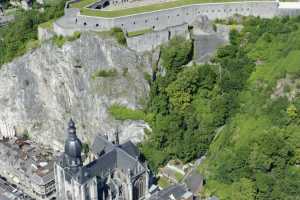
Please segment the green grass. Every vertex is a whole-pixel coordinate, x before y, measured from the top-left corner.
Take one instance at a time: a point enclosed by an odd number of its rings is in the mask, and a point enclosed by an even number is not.
[[[124,16],[136,14],[140,13],[149,12],[166,9],[174,8],[187,5],[203,3],[207,3],[228,2],[236,2],[233,0],[179,0],[170,2],[155,4],[137,7],[118,10],[110,11],[103,11],[86,8],[86,7],[96,1],[94,0],[84,0],[77,3],[76,3],[69,5],[73,8],[80,8],[81,14],[91,16],[107,17],[108,18]]]
[[[39,27],[46,29],[52,30],[53,28],[53,22],[57,19],[52,19],[52,20],[39,24]]]
[[[32,40],[28,41],[28,43],[26,45],[26,49],[29,50],[35,49],[40,47],[40,45],[41,45],[39,40]]]
[[[55,35],[52,39],[53,43],[56,45],[60,48],[65,44],[65,42],[69,41],[70,42],[75,40],[79,38],[80,38],[81,34],[80,32],[76,32],[72,35],[74,36],[69,36],[65,37],[61,36],[57,36]]]
[[[109,108],[109,112],[115,119],[120,120],[145,120],[143,121],[149,122],[152,120],[153,116],[150,114],[146,114],[144,111],[140,110],[135,110],[128,108],[127,107],[116,104],[114,104]]]
[[[175,176],[177,181],[180,182],[183,178],[184,177],[181,173],[177,172],[176,171]]]
[[[111,69],[107,70],[96,70],[92,75],[92,79],[94,80],[99,77],[113,77],[117,76],[118,73],[116,69]]]
[[[166,178],[162,177],[160,177],[158,181],[158,186],[162,187],[160,188],[165,188],[171,185],[171,184]]]
[[[129,37],[133,37],[145,34],[146,33],[152,32],[154,30],[152,29],[145,29],[141,30],[132,32],[128,32],[127,35]]]

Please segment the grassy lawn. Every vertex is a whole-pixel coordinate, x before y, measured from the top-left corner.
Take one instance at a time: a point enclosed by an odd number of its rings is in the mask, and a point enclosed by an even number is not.
[[[39,24],[40,27],[46,29],[48,29],[52,30],[53,28],[53,22],[57,19],[52,19],[52,20]]]
[[[140,110],[135,110],[128,108],[127,107],[116,104],[114,104],[109,108],[109,112],[115,119],[120,120],[145,120],[143,121],[149,122],[152,120],[153,116],[150,114],[146,114],[144,111]]]
[[[146,33],[152,32],[154,30],[152,29],[145,29],[141,30],[132,32],[128,32],[128,37],[133,37],[145,34]]]
[[[202,3],[207,3],[228,2],[234,2],[239,0],[180,0],[170,2],[155,4],[150,5],[124,9],[111,11],[101,11],[87,8],[85,7],[91,4],[96,1],[94,0],[84,0],[77,3],[71,4],[70,6],[74,8],[80,8],[81,14],[91,16],[108,17],[108,18],[124,16],[147,12],[155,11],[165,9],[173,8],[182,6],[187,5]]]
[[[177,172],[176,171],[175,176],[177,181],[180,182],[183,178],[184,177],[181,173]]]
[[[171,184],[166,178],[162,177],[160,177],[158,181],[158,186],[162,187],[160,188],[165,188],[171,185]]]

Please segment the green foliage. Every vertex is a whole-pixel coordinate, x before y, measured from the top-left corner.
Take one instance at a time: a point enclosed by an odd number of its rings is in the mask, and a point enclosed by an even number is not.
[[[116,69],[114,68],[112,69],[104,70],[100,70],[100,69],[95,71],[92,75],[92,79],[94,80],[99,77],[114,77],[118,75],[118,73]]]
[[[27,130],[23,133],[22,138],[25,140],[29,140],[30,138],[29,132]]]
[[[62,16],[64,11],[64,6],[65,0],[60,0],[50,5],[45,5],[45,12],[39,12],[38,9],[27,10],[29,11],[20,10],[16,12],[16,18],[14,22],[10,23],[6,26],[0,28],[0,66],[5,63],[9,62],[16,57],[23,55],[27,51],[28,47],[28,43],[33,43],[31,42],[37,40],[37,29],[39,24],[50,20]]]
[[[75,32],[72,36],[68,36],[64,37],[60,35],[60,36],[55,35],[52,39],[53,43],[59,47],[61,48],[65,43],[65,42],[69,41],[70,42],[80,38],[81,34],[80,32]]]
[[[137,31],[129,32],[127,34],[128,37],[133,37],[145,34],[145,33],[149,33],[153,31],[153,29],[151,28],[149,29],[145,29]]]
[[[172,184],[167,180],[167,179],[163,177],[159,177],[159,179],[157,183],[159,187],[164,188],[166,188]]]
[[[152,118],[151,114],[147,115],[144,111],[140,110],[135,110],[128,108],[127,107],[116,104],[114,104],[109,108],[109,112],[115,119],[120,120],[143,120],[149,122],[153,119]]]
[[[182,67],[191,60],[191,43],[181,38],[176,38],[162,48],[162,53],[163,65],[167,71],[165,76],[158,75],[155,80],[151,83],[150,100],[148,104],[147,112],[155,115],[154,119],[151,124],[152,132],[148,140],[144,144],[142,148],[145,155],[154,169],[163,164],[169,159],[178,158],[186,162],[205,154],[215,134],[215,130],[219,127],[222,126],[237,108],[237,95],[242,89],[254,66],[254,61],[248,58],[246,54],[237,47],[240,35],[233,33],[231,38],[232,44],[221,49],[216,56],[214,65],[196,65],[189,67]],[[234,85],[238,82],[238,86]],[[221,73],[219,68],[222,68]]]
[[[299,105],[300,99],[298,95],[288,99],[282,95],[270,98],[275,92],[278,80],[284,78],[293,82],[299,79],[298,73],[300,72],[299,41],[300,32],[298,28],[300,24],[299,18],[278,18],[270,19],[248,18],[244,24],[244,28],[240,34],[231,35],[231,45],[244,46],[237,49],[228,46],[219,50],[218,57],[223,70],[223,64],[230,63],[230,68],[234,66],[230,56],[230,52],[237,52],[238,58],[243,54],[243,59],[238,59],[237,66],[242,64],[246,60],[244,56],[259,63],[254,70],[252,64],[246,66],[246,72],[236,68],[241,77],[250,77],[238,85],[232,81],[232,77],[224,82],[221,90],[230,92],[235,89],[242,89],[235,101],[237,107],[231,115],[231,119],[227,122],[225,127],[211,145],[208,154],[207,165],[207,180],[206,193],[216,195],[222,199],[277,200],[298,199],[300,192],[300,170],[297,166],[300,161],[300,149],[299,122]],[[293,94],[294,88],[288,86],[288,90],[284,88],[282,94]]]
[[[171,39],[169,43],[166,45],[162,47],[162,52],[161,56],[163,61],[163,65],[168,71],[172,68],[177,68],[181,67],[186,64],[191,60],[192,54],[192,45],[191,41],[186,41],[184,38],[180,37],[176,37],[172,39]]]
[[[127,44],[126,38],[124,33],[122,29],[118,27],[114,27],[116,28],[112,28],[110,31],[111,35],[116,38],[117,42],[122,45],[126,46]]]
[[[110,18],[114,17],[118,17],[137,14],[147,12],[151,12],[164,9],[167,9],[194,4],[206,3],[225,2],[229,2],[233,0],[177,0],[165,2],[161,2],[148,5],[122,9],[106,10],[105,11],[101,10],[96,10],[87,8],[87,6],[97,1],[95,0],[80,0],[82,1],[77,1],[71,4],[71,7],[78,8],[80,9],[81,14],[91,16],[96,16]]]
[[[90,150],[89,144],[87,143],[83,143],[82,146],[82,151],[84,154],[88,154]]]

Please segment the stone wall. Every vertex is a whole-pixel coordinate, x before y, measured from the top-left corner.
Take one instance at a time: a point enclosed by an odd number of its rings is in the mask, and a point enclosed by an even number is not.
[[[155,30],[161,30],[171,26],[175,26],[186,23],[190,24],[200,15],[207,15],[210,20],[226,18],[233,16],[236,14],[247,16],[251,15],[256,16],[260,16],[266,18],[270,18],[278,14],[278,3],[274,1],[261,1],[257,2],[253,1],[254,2],[240,2],[218,3],[197,4],[179,7],[170,9],[138,14],[127,16],[112,18],[97,17],[85,16],[78,13],[77,17],[76,26],[86,30],[107,30],[113,27],[120,27],[129,32],[134,31],[151,28]]]
[[[152,29],[153,32],[130,38],[128,38],[128,47],[137,51],[147,51],[152,49],[169,40],[171,35],[186,35],[187,28],[182,28],[182,24],[193,25],[196,19],[202,16],[207,16],[208,20],[223,19],[233,16],[237,14],[245,16],[259,16],[263,18],[271,18],[275,16],[294,15],[300,15],[300,3],[295,3],[291,6],[290,3],[284,3],[273,1],[251,1],[247,2],[238,2],[216,3],[197,4],[184,6],[176,8],[161,10],[153,12],[143,13],[127,16],[110,18],[80,15],[80,9],[66,8],[65,15],[54,23],[53,27],[55,33],[65,36],[73,35],[75,31],[107,31],[114,27],[121,27],[126,32],[138,31],[146,29]]]
[[[55,34],[53,30],[45,28],[39,27],[38,28],[38,39],[41,41],[48,40],[54,36]]]
[[[163,30],[150,32],[145,34],[133,37],[127,37],[127,44],[129,48],[134,50],[138,52],[149,51],[153,50],[154,49],[160,45],[167,42],[172,38],[175,36],[182,36],[186,38],[189,38],[188,24],[184,24],[176,26],[172,27],[169,27]]]

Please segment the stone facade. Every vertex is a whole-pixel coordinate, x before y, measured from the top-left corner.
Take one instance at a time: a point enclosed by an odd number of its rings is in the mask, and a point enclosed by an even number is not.
[[[125,16],[110,18],[91,16],[87,16],[80,13],[79,9],[66,9],[66,15],[68,19],[59,19],[54,25],[54,29],[59,34],[63,34],[63,30],[67,32],[74,29],[82,31],[87,31],[91,30],[96,31],[108,30],[114,27],[120,27],[125,31],[129,32],[152,28],[154,30],[162,30],[171,27],[181,25],[186,23],[190,25],[197,17],[205,15],[210,19],[208,20],[221,19],[231,17],[237,14],[245,16],[259,16],[265,18],[269,18],[280,15],[294,15],[299,14],[300,9],[298,7],[288,6],[290,7],[282,6],[285,4],[274,1],[251,1],[247,2],[238,2],[216,3],[210,3],[196,4],[161,10]],[[67,13],[73,13],[70,15]]]
[[[149,183],[149,171],[145,162],[141,160],[140,155],[135,145],[129,141],[123,144],[112,143],[102,136],[97,136],[92,147],[91,162],[84,166],[83,165],[81,155],[81,142],[77,137],[74,122],[70,121],[68,130],[69,134],[65,144],[65,152],[57,158],[54,169],[56,183],[57,199],[62,200],[115,200],[119,199],[126,200],[139,200],[144,199],[148,193]]]
[[[67,36],[72,34],[77,31],[107,31],[114,27],[121,27],[124,32],[129,32],[153,29],[152,31],[142,35],[126,39],[130,48],[139,52],[152,50],[163,43],[167,42],[170,38],[170,31],[172,36],[179,35],[186,37],[188,29],[184,29],[185,25],[190,26],[201,16],[206,16],[208,20],[225,19],[236,15],[249,16],[259,16],[263,18],[271,18],[275,16],[298,15],[300,12],[300,3],[295,3],[291,5],[288,3],[272,1],[247,1],[245,2],[208,3],[188,5],[175,8],[166,9],[118,17],[109,18],[83,15],[79,9],[69,8],[69,4],[73,2],[68,2],[65,11],[65,16],[59,19],[53,24],[54,32],[59,35]],[[90,9],[96,9],[97,3],[90,6]],[[102,4],[108,0],[98,1]]]

